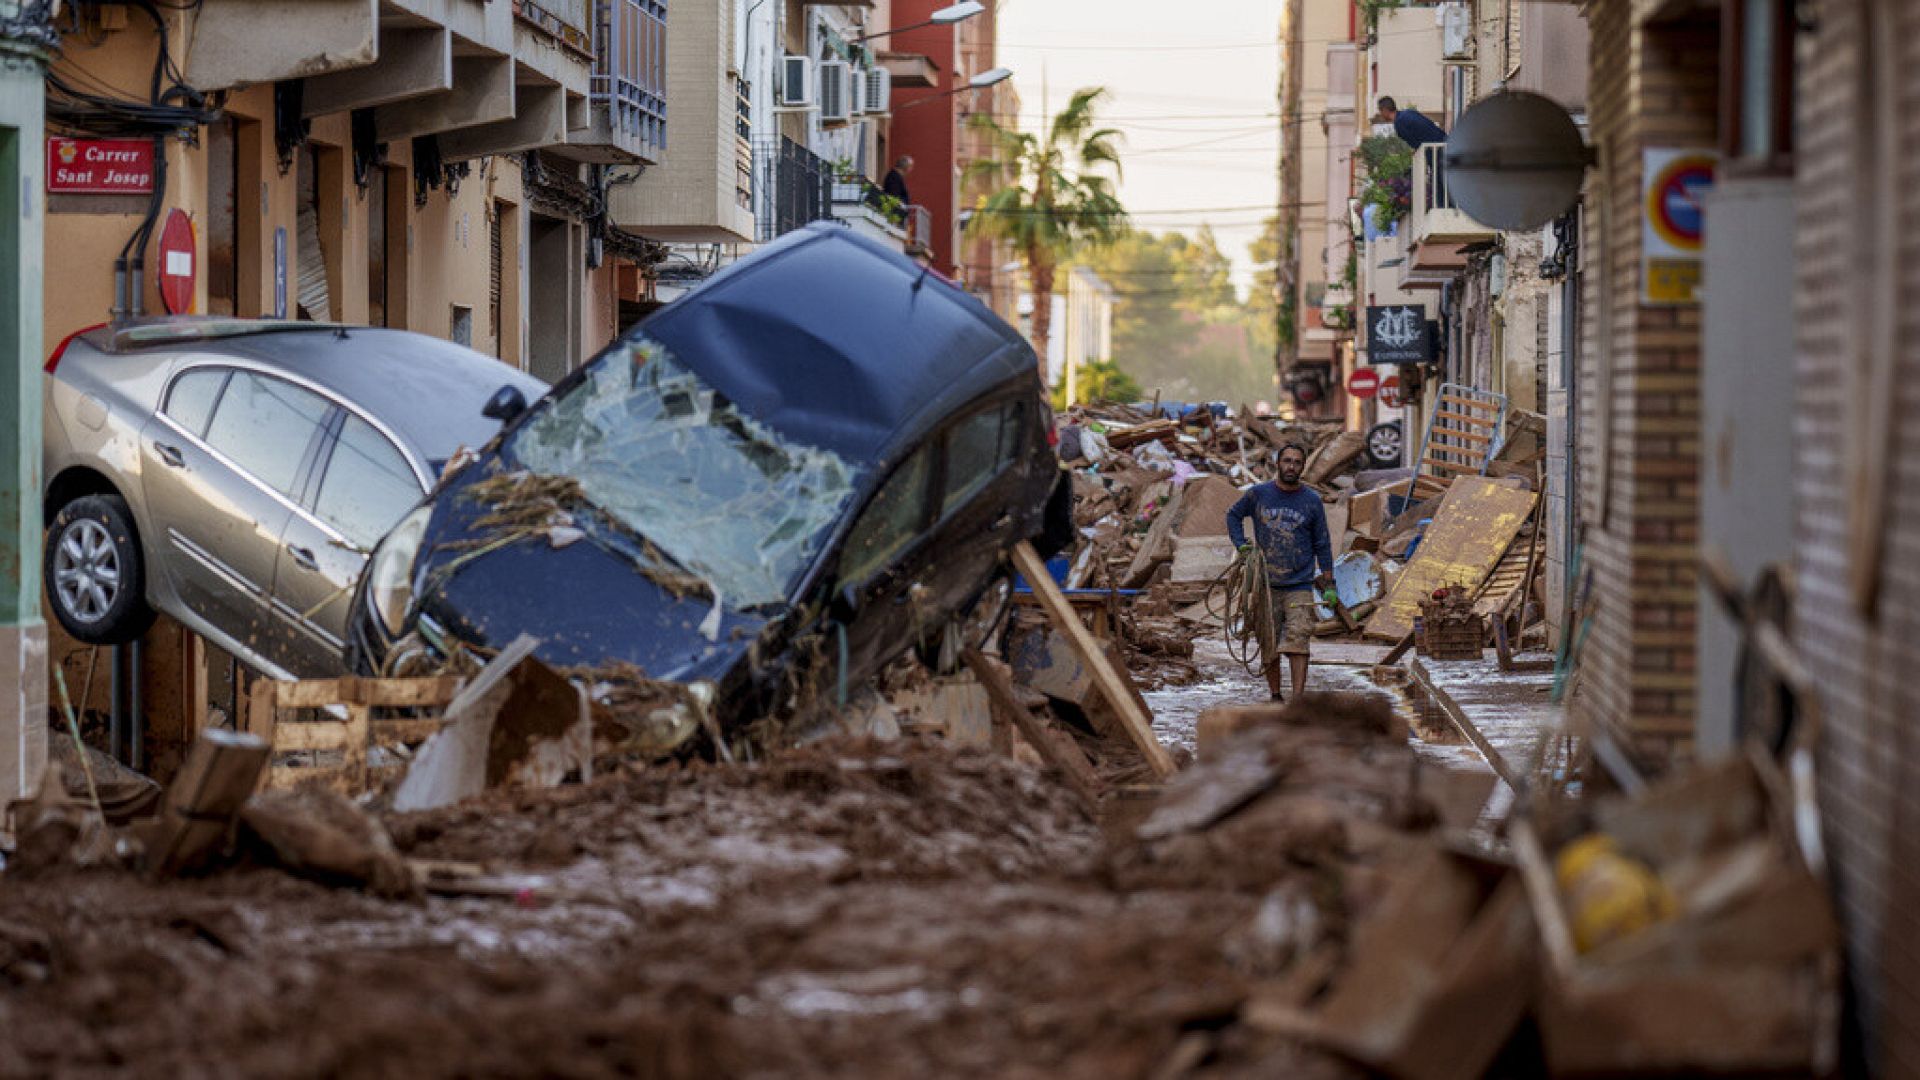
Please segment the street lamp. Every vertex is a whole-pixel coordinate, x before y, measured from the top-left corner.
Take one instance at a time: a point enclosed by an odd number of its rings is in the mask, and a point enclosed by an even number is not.
[[[1012,77],[1013,70],[1003,67],[997,67],[971,77],[965,85],[896,106],[896,112],[960,94],[991,87]]]
[[[986,5],[978,0],[963,0],[959,2],[933,12],[930,18],[921,22],[855,38],[856,44],[902,32],[937,25],[951,25],[972,17],[986,10]]]

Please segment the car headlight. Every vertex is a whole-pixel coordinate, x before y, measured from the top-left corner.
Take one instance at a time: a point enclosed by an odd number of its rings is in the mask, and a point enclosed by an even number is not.
[[[431,517],[430,507],[422,506],[409,513],[389,534],[376,551],[369,569],[369,603],[389,633],[397,635],[402,632],[407,614],[414,600],[412,585],[413,567]]]

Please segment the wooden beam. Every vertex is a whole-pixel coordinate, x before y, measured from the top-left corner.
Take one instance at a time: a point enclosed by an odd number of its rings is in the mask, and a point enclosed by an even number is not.
[[[1414,680],[1421,688],[1442,710],[1456,729],[1475,747],[1502,781],[1517,795],[1525,794],[1524,778],[1517,777],[1504,757],[1472,722],[1455,700],[1435,683],[1424,665],[1417,658],[1410,666]]]
[[[1008,674],[1003,666],[981,654],[977,649],[969,648],[962,653],[964,661],[987,691],[992,707],[1005,723],[1011,724],[1048,764],[1061,773],[1069,787],[1075,791],[1090,809],[1097,809],[1102,785],[1085,755],[1067,733],[1042,722],[1020,703]]]
[[[1163,779],[1176,771],[1173,761],[1152,730],[1151,719],[1132,692],[1125,674],[1116,670],[1089,631],[1081,623],[1040,557],[1028,542],[1022,541],[1011,551],[1015,568],[1025,577],[1057,629],[1064,635],[1093,676],[1095,686],[1106,699],[1156,776]]]

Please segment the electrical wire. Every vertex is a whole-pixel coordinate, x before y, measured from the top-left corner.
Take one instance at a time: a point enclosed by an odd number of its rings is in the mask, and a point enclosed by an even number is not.
[[[1258,544],[1243,545],[1227,569],[1210,584],[1206,596],[1207,612],[1221,620],[1225,645],[1230,656],[1252,675],[1262,676],[1264,660],[1278,656],[1272,593],[1263,556]]]

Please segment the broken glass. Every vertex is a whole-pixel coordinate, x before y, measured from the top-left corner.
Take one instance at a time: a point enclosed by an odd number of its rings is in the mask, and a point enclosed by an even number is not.
[[[783,602],[852,496],[857,471],[835,453],[789,440],[744,413],[656,342],[642,338],[596,364],[580,382],[548,403],[514,434],[505,451],[515,463],[537,474],[573,477],[592,504],[657,547],[675,563],[705,580],[729,607],[740,609]]]

